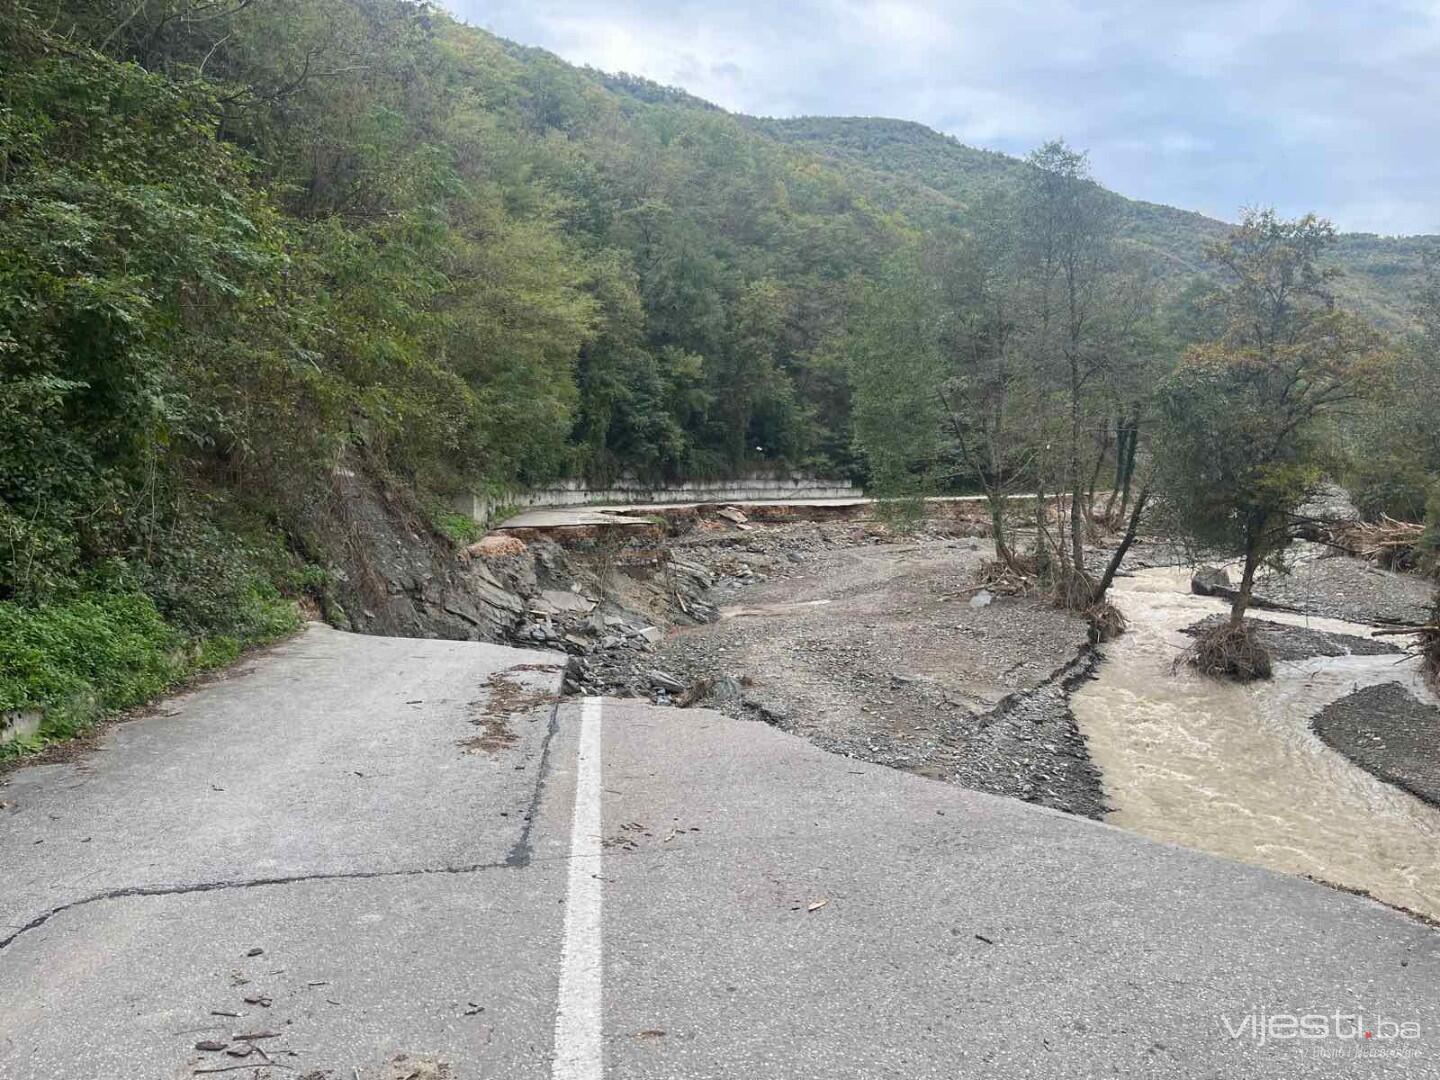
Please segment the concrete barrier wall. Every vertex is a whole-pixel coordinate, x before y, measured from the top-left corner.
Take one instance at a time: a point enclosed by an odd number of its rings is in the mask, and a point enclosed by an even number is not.
[[[456,500],[455,508],[483,525],[488,525],[510,513],[525,509],[592,505],[669,504],[697,502],[756,501],[802,499],[846,499],[863,497],[861,490],[842,481],[808,476],[753,476],[726,480],[698,480],[662,487],[656,487],[622,479],[609,488],[592,488],[580,480],[561,481],[543,488],[491,497],[469,492]]]

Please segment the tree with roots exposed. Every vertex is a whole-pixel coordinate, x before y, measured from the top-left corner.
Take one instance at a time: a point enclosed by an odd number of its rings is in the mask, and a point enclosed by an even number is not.
[[[1244,678],[1267,676],[1269,659],[1255,645],[1243,620],[1252,599],[1257,569],[1280,558],[1304,523],[1297,510],[1317,488],[1324,468],[1320,424],[1359,399],[1390,357],[1380,336],[1368,324],[1336,308],[1328,286],[1336,273],[1321,264],[1335,237],[1332,225],[1311,215],[1288,221],[1267,210],[1247,213],[1241,226],[1206,253],[1222,274],[1211,300],[1222,317],[1217,340],[1192,346],[1161,392],[1162,431],[1157,450],[1158,480],[1170,520],[1197,545],[1239,553],[1244,564],[1228,622],[1197,642],[1194,659],[1201,670]]]

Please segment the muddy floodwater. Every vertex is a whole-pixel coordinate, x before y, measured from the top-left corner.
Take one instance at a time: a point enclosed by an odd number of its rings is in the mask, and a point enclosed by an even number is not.
[[[1399,681],[1423,700],[1434,700],[1412,660],[1390,655],[1332,657],[1277,663],[1274,680],[1243,686],[1222,683],[1173,666],[1189,641],[1181,630],[1226,608],[1222,602],[1189,594],[1187,569],[1145,570],[1115,583],[1112,599],[1128,619],[1129,632],[1107,646],[1098,677],[1075,692],[1071,706],[1103,778],[1111,813],[1106,820],[1147,836],[1372,893],[1378,899],[1440,918],[1440,811],[1367,773],[1321,742],[1309,721],[1327,704],[1371,683]],[[1335,620],[1264,611],[1264,619],[1366,637],[1371,628]]]

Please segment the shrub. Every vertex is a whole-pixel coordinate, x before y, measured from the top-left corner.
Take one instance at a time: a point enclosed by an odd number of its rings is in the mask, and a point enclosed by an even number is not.
[[[483,531],[477,522],[469,515],[444,509],[432,511],[431,515],[433,523],[438,532],[458,546],[468,546],[480,538]]]
[[[278,639],[300,626],[295,605],[267,583],[255,578],[237,599],[226,620],[234,631],[193,637],[166,621],[152,597],[133,591],[96,594],[36,606],[0,601],[0,713],[40,713],[40,729],[34,736],[0,745],[0,760],[78,734],[105,714],[148,702],[191,673],[217,668],[233,661],[246,646]]]
[[[136,705],[163,691],[184,671],[183,638],[164,621],[151,599],[139,593],[122,593],[36,607],[0,602],[0,712],[40,712],[42,717],[40,733],[26,744],[0,747],[0,755],[9,755],[37,744],[77,733],[103,712]]]

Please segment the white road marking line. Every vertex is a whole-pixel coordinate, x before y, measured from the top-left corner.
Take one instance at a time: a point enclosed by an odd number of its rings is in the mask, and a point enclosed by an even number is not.
[[[602,899],[601,740],[602,700],[596,697],[583,698],[580,727],[563,942],[552,1071],[553,1080],[603,1080],[602,1031]]]

